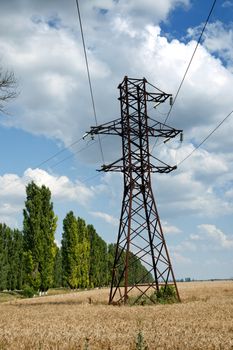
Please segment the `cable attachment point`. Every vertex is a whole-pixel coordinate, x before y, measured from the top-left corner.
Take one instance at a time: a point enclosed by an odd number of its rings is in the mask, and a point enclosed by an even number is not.
[[[180,141],[182,144],[183,140],[183,132],[181,132],[180,135]]]
[[[163,142],[165,144],[169,141],[170,141],[171,138],[170,137],[166,138]]]

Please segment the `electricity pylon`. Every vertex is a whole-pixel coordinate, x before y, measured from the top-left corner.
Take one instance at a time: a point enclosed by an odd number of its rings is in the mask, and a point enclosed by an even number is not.
[[[122,140],[122,157],[109,165],[103,165],[100,170],[106,172],[111,171],[122,172],[124,176],[124,188],[118,235],[112,277],[109,300],[109,304],[126,303],[130,294],[135,295],[132,291],[137,290],[135,302],[143,296],[150,298],[153,292],[158,292],[162,285],[165,289],[170,284],[174,285],[177,299],[180,299],[161,224],[151,186],[151,173],[168,173],[177,168],[176,166],[170,166],[151,155],[149,147],[149,137],[170,139],[182,132],[152,119],[148,116],[147,103],[151,102],[156,106],[166,101],[171,95],[167,94],[148,83],[146,79],[133,79],[126,77],[119,86],[120,92],[121,118],[112,121],[92,128],[88,133],[92,136],[96,134],[119,135]],[[143,273],[138,278],[136,273],[138,259],[145,268]],[[150,159],[154,159],[158,164],[152,164]],[[152,92],[147,91],[148,84]]]

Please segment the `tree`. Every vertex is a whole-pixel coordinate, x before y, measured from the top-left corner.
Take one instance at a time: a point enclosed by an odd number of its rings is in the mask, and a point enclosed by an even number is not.
[[[3,112],[5,103],[14,98],[17,97],[16,86],[16,80],[13,72],[7,71],[4,72],[2,68],[0,68],[0,112]]]
[[[54,262],[53,282],[53,286],[54,288],[61,287],[62,285],[62,280],[63,276],[62,271],[62,257],[61,250],[55,243],[55,248],[56,252]]]
[[[130,251],[129,258],[128,280],[129,285],[132,285],[139,282],[140,280],[140,283],[148,283],[153,282],[153,278],[151,274],[142,264],[138,257],[131,252]],[[116,248],[116,244],[109,244],[108,249],[108,257],[109,279],[109,283],[111,280],[112,270],[114,262],[115,252]],[[122,252],[122,254],[121,259],[119,263],[121,266],[118,271],[120,275],[121,274],[123,273],[124,263],[126,256],[125,252]]]
[[[9,270],[8,285],[8,289],[13,290],[18,289],[18,290],[22,289],[23,279],[23,268],[22,264],[23,252],[23,237],[22,232],[16,229],[12,230],[11,231],[11,237],[9,251]]]
[[[78,287],[78,233],[78,229],[77,220],[72,211],[70,211],[66,216],[63,221],[63,229],[62,240],[61,244],[62,244],[61,250],[62,254],[63,281],[64,286],[68,286],[73,289]]]
[[[78,280],[78,286],[82,288],[88,288],[89,286],[89,280],[90,258],[90,244],[86,225],[85,221],[81,218],[79,217],[77,218],[78,238],[77,254],[78,274],[77,276]]]
[[[4,224],[0,224],[0,290],[8,289],[8,276],[10,268],[9,263],[9,250],[10,232],[10,228],[9,228]]]
[[[54,244],[54,237],[56,229],[57,218],[54,213],[53,208],[53,204],[51,201],[51,193],[49,189],[43,185],[42,187],[37,186],[33,181],[26,188],[26,192],[27,196],[23,213],[24,217],[23,226],[24,252],[24,259],[26,271],[25,282],[31,286],[36,290],[46,291],[52,285],[53,281],[54,257],[55,259],[56,250]]]
[[[71,288],[88,288],[89,286],[90,253],[90,244],[86,225],[84,220],[79,217],[76,218],[71,210],[66,216],[63,222],[62,247],[62,263],[63,269],[64,285],[67,285]]]
[[[7,290],[22,289],[22,283],[23,273],[22,266],[23,246],[22,233],[19,231],[10,229],[6,224],[0,224],[0,290],[9,289]]]
[[[93,287],[100,287],[108,284],[108,268],[107,249],[107,245],[105,241],[97,234],[95,229],[92,225],[88,225],[87,228],[90,244],[90,261],[89,276],[90,286]]]

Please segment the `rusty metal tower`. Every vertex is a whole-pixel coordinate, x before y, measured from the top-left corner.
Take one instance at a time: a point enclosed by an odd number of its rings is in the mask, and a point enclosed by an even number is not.
[[[124,177],[124,190],[116,248],[109,300],[109,304],[126,303],[132,292],[136,290],[136,298],[135,302],[143,296],[150,298],[152,292],[157,291],[163,286],[170,284],[174,285],[178,300],[180,300],[178,291],[161,224],[151,186],[151,173],[168,173],[177,168],[176,166],[170,166],[151,155],[149,144],[149,138],[173,138],[182,132],[152,119],[148,115],[147,103],[151,102],[154,106],[164,102],[172,96],[165,93],[154,86],[148,83],[146,79],[131,79],[126,76],[118,87],[120,91],[121,118],[112,121],[95,127],[91,127],[90,135],[100,134],[117,135],[122,138],[122,157],[109,165],[103,165],[100,170],[106,172],[111,171],[122,172]],[[133,274],[135,264],[138,259],[145,266],[145,273],[140,278],[129,281],[129,271]]]

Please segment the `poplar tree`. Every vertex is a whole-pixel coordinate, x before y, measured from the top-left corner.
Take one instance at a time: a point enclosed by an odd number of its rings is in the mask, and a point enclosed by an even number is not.
[[[22,263],[23,251],[23,237],[22,232],[16,229],[12,230],[11,231],[11,237],[9,251],[9,272],[8,285],[8,289],[13,290],[18,290],[22,289],[23,279],[23,267]]]
[[[54,288],[61,287],[62,285],[62,276],[63,278],[62,269],[62,259],[61,250],[55,243],[55,251],[56,251],[54,263],[54,271],[53,276],[54,274],[53,282],[53,286]]]
[[[90,258],[90,244],[86,225],[85,221],[81,218],[79,217],[77,218],[78,236],[78,249],[77,256],[78,272],[77,270],[78,286],[81,288],[88,288],[89,286],[89,280]]]
[[[63,284],[73,289],[78,287],[78,229],[77,220],[72,211],[70,211],[66,216],[63,221],[63,230],[61,246],[62,257],[63,279]]]
[[[0,224],[0,290],[8,289],[8,276],[10,268],[9,263],[9,247],[10,233],[10,229],[4,224]]]
[[[55,257],[54,238],[56,227],[57,218],[54,213],[53,208],[53,204],[51,201],[51,193],[49,189],[43,185],[42,187],[37,186],[34,182],[32,182],[26,186],[26,192],[27,196],[23,213],[24,217],[23,226],[24,252],[25,278],[25,282],[31,286],[36,290],[46,291],[52,285],[53,279],[54,257]]]
[[[88,225],[87,228],[90,244],[90,264],[89,275],[90,285],[92,288],[95,287],[100,287],[108,284],[108,266],[107,245],[105,241],[98,235],[93,225]]]
[[[4,224],[0,224],[0,291],[5,289],[10,290],[21,289],[22,287],[23,270],[22,265],[23,246],[22,245],[22,233],[18,230],[11,230],[8,226]]]

